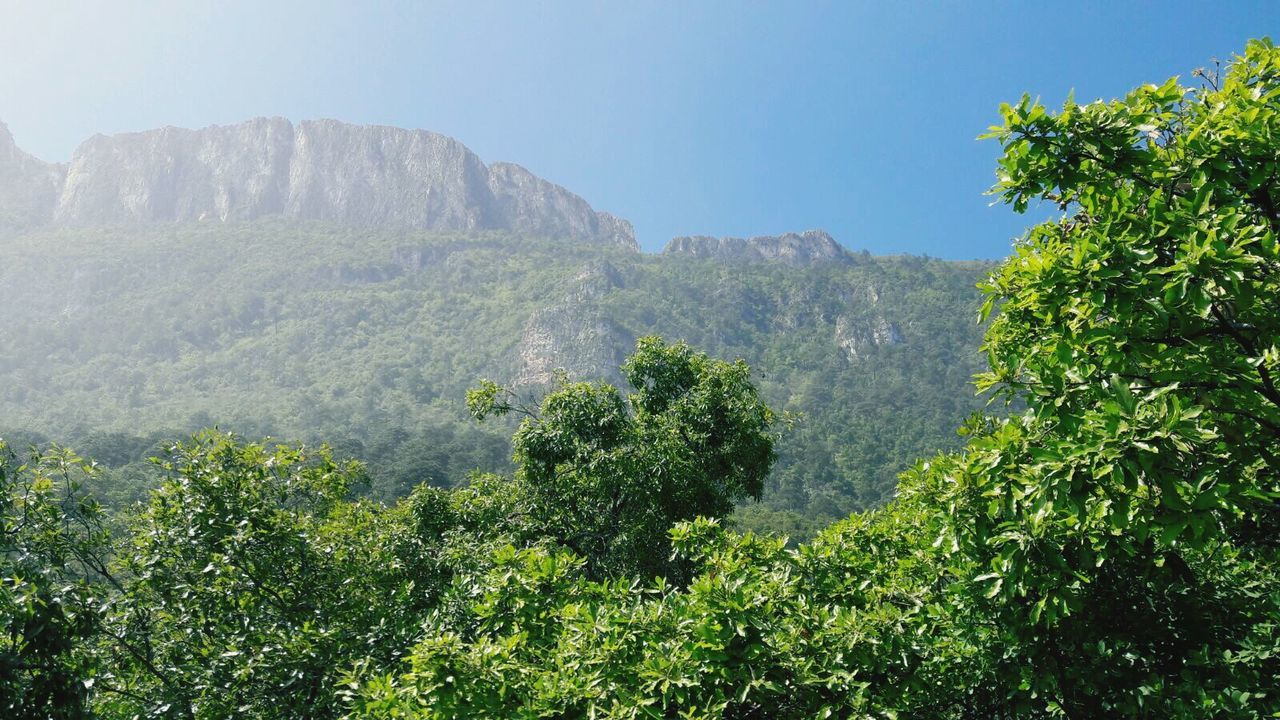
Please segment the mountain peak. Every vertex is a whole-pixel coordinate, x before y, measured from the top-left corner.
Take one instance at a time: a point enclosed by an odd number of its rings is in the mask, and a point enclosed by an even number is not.
[[[40,162],[33,157],[22,151],[18,146],[7,124],[0,120],[0,165],[11,165],[21,163]]]
[[[15,230],[22,230],[45,223],[52,214],[63,175],[64,167],[43,162],[21,150],[17,145],[7,125],[0,121],[0,233]]]

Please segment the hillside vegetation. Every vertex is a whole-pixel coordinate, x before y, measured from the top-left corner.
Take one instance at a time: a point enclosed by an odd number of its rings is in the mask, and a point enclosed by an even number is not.
[[[717,356],[747,359],[763,396],[778,411],[800,416],[779,442],[781,460],[750,520],[799,531],[889,499],[898,473],[920,454],[956,445],[955,421],[982,405],[968,381],[979,366],[976,283],[990,265],[904,257],[838,256],[805,264],[636,253],[617,247],[494,234],[457,236],[264,220],[245,224],[210,223],[109,229],[47,229],[0,243],[0,300],[7,312],[0,330],[0,415],[15,446],[40,435],[81,449],[136,480],[156,442],[214,424],[251,435],[328,441],[344,453],[370,462],[377,497],[398,498],[421,481],[448,487],[464,481],[469,470],[506,470],[512,425],[480,428],[464,413],[464,391],[482,378],[492,378],[535,400],[563,367],[575,378],[620,380],[617,367],[644,334],[686,341]]]

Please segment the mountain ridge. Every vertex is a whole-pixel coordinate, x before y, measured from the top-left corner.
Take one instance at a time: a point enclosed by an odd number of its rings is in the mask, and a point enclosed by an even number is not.
[[[356,125],[333,120],[292,121],[277,117],[193,129],[170,127],[112,135],[97,134],[82,142],[67,164],[46,163],[20,150],[6,127],[0,122],[0,230],[20,231],[47,225],[77,226],[251,220],[272,216],[362,226],[453,232],[504,231],[621,246],[639,251],[630,222],[592,208],[583,198],[512,163],[485,164],[461,142],[438,133],[376,125]]]
[[[19,149],[6,124],[0,121],[0,231],[7,229],[21,230],[44,224],[43,220],[47,215],[51,217],[66,170],[66,165],[46,163]]]
[[[792,265],[805,265],[822,262],[850,262],[854,257],[829,234],[823,230],[817,229],[797,233],[791,232],[773,236],[757,236],[749,238],[698,236],[682,236],[671,239],[660,253],[665,256],[684,256],[696,258],[716,258],[728,261],[754,262],[763,261],[778,261]]]

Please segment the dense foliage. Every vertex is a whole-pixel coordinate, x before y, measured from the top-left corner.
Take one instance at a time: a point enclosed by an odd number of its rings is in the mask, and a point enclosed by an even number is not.
[[[81,492],[81,484],[93,471],[72,453],[55,448],[20,465],[16,456],[0,441],[0,555],[0,712],[14,720],[88,717],[88,703],[96,667],[85,645],[100,632],[99,611],[104,592],[92,579],[106,569],[108,536],[100,506]]]
[[[450,491],[422,485],[392,506],[350,496],[365,474],[326,450],[268,447],[209,432],[167,449],[163,485],[112,540],[98,507],[79,490],[97,471],[61,449],[0,465],[2,527],[0,689],[9,715],[134,717],[565,718],[1251,718],[1280,716],[1280,461],[1274,449],[1280,436],[1280,321],[1273,310],[1280,283],[1276,178],[1280,176],[1280,50],[1262,40],[1200,86],[1143,86],[1121,99],[1049,110],[1028,99],[1004,109],[1004,123],[990,133],[1005,148],[996,192],[1021,211],[1036,200],[1057,204],[1063,216],[1033,228],[985,283],[989,372],[979,382],[1015,403],[1012,414],[969,417],[964,448],[918,462],[902,476],[895,501],[836,523],[798,547],[776,537],[730,532],[718,518],[741,496],[759,494],[773,459],[773,419],[741,363],[718,362],[683,345],[643,338],[623,370],[634,391],[561,379],[537,406],[525,406],[495,382],[479,385],[467,399],[477,416],[522,412],[512,475],[479,474]]]
[[[766,477],[774,461],[773,412],[758,399],[746,363],[715,361],[681,343],[669,347],[656,338],[642,338],[622,369],[635,392],[625,399],[611,385],[566,382],[543,399],[540,412],[528,414],[515,434],[516,486],[530,497],[529,526],[537,535],[555,540],[581,557],[589,577],[627,576],[671,578],[679,573],[670,563],[667,534],[672,522],[729,515],[738,499],[760,498]],[[478,418],[510,412],[512,393],[489,381],[468,394],[468,405]]]

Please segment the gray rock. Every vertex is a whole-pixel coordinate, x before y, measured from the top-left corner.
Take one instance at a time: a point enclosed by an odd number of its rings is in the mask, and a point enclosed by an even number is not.
[[[573,380],[603,380],[621,388],[626,384],[619,368],[634,345],[636,339],[601,310],[599,301],[614,290],[625,286],[625,279],[618,269],[606,261],[588,263],[570,278],[561,302],[534,312],[526,322],[517,351],[518,371],[513,382],[517,385],[545,385],[554,381],[557,371],[564,371]]]
[[[513,164],[486,165],[461,143],[437,133],[388,127],[352,125],[331,120],[305,121],[295,125],[282,118],[263,118],[229,126],[214,126],[196,130],[173,128],[90,138],[77,149],[68,168],[45,164],[18,150],[6,130],[0,131],[0,228],[56,223],[82,225],[251,220],[272,215],[353,225],[461,232],[500,230],[535,236],[618,245],[638,251],[630,223],[595,210],[584,199]]]
[[[628,221],[606,212],[601,211],[596,213],[599,224],[599,237],[603,242],[621,246],[625,248],[638,250],[638,245],[635,239],[633,225]]]
[[[294,218],[332,221],[352,225],[382,225],[440,231],[472,231],[501,226],[493,220],[485,165],[462,144],[446,136],[424,131],[385,127],[361,127],[329,120],[299,122],[293,144],[293,159],[288,172],[289,199],[284,214]]]
[[[17,231],[45,224],[51,221],[66,170],[65,166],[45,163],[22,151],[17,147],[6,125],[0,122],[0,232]]]
[[[636,248],[634,233],[630,224],[607,213],[597,213],[580,197],[556,185],[536,176],[521,166],[511,163],[495,163],[489,166],[489,189],[493,197],[493,208],[497,221],[502,227],[515,228],[531,234],[552,237],[591,238],[602,242]]]
[[[166,222],[247,220],[281,213],[288,193],[288,171],[293,148],[293,128],[287,120],[258,119],[234,126],[215,126],[197,130],[168,127],[150,131],[109,136],[97,135],[82,144],[73,155],[54,217],[57,222],[76,225]]]
[[[518,385],[545,385],[553,382],[557,371],[563,371],[573,380],[603,380],[622,388],[624,384],[619,368],[635,340],[619,326],[596,309],[588,306],[567,303],[535,312],[526,322],[517,351],[519,370],[514,382]]]
[[[777,236],[760,236],[747,239],[729,237],[689,236],[673,238],[663,249],[662,255],[720,259],[727,261],[747,262],[776,261],[794,265],[806,265],[825,262],[849,262],[853,257],[828,234],[821,230],[811,230],[800,233],[788,233]]]
[[[856,359],[871,348],[905,343],[905,338],[898,323],[888,320],[882,316],[878,316],[863,320],[854,320],[841,315],[836,321],[834,337],[837,346],[844,350],[850,359]]]

